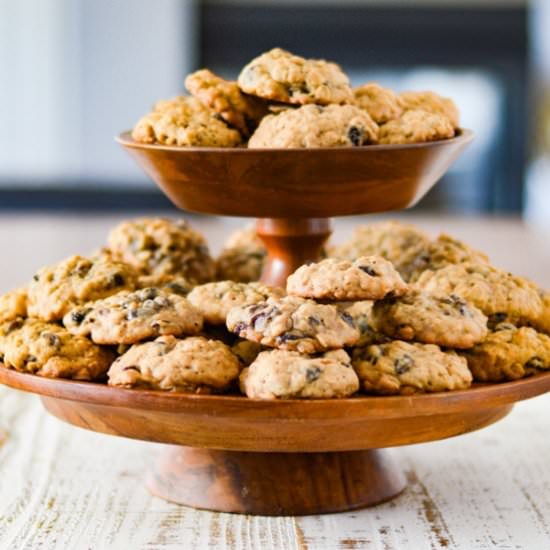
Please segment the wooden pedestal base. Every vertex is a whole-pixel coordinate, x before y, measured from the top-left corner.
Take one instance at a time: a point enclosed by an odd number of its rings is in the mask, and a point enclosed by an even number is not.
[[[406,483],[403,473],[397,468],[386,450],[375,450],[323,453],[262,453],[223,451],[176,446],[165,446],[148,481],[148,487],[151,493],[166,500],[201,509],[259,515],[301,515],[339,512],[374,505],[393,498],[405,489]]]

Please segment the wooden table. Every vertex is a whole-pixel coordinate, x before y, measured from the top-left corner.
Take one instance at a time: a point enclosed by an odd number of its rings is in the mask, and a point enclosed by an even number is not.
[[[140,482],[155,445],[96,434],[71,427],[45,414],[37,397],[0,387],[0,550],[36,549],[201,549],[205,548],[288,549],[465,549],[506,549],[547,550],[550,546],[550,395],[517,405],[513,413],[500,423],[479,432],[444,441],[395,449],[410,482],[406,492],[392,502],[369,509],[341,514],[295,518],[265,518],[203,512],[170,504],[150,496]],[[101,245],[108,227],[119,218],[100,216],[1,216],[0,221],[0,249],[4,251],[0,281],[0,293],[29,278],[37,267],[78,251],[85,253]],[[550,252],[543,229],[528,228],[516,220],[439,218],[410,218],[431,232],[447,231],[488,252],[496,264],[550,286]],[[215,251],[228,230],[242,221],[197,219],[196,225],[207,234]],[[358,219],[338,220],[335,240],[344,239]]]

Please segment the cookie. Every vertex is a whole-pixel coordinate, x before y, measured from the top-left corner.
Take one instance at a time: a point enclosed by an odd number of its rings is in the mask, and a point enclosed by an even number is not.
[[[212,281],[215,276],[215,264],[210,255],[206,241],[199,233],[192,229],[186,221],[144,217],[123,222],[111,230],[107,241],[113,257],[132,265],[144,275],[174,275],[185,278],[191,283],[202,283]]]
[[[407,286],[391,263],[383,258],[376,256],[363,256],[352,262],[346,260],[326,259],[319,262],[302,266],[287,278],[287,294],[313,299],[350,301],[355,300],[376,300],[381,299],[390,294],[397,296],[401,295],[407,290]]]
[[[359,333],[350,315],[331,305],[318,304],[313,301],[291,296],[277,299],[272,298],[260,303],[231,309],[227,317],[227,328],[238,336],[267,346],[310,354],[353,345],[358,341]]]
[[[80,256],[73,256],[54,265],[43,268],[34,276],[28,288],[28,315],[47,321],[61,320],[65,314],[76,306],[92,301],[104,298],[124,290],[132,290],[136,287],[138,274],[133,267],[125,263],[113,261],[106,257],[102,257],[91,260]]]
[[[527,327],[518,328],[509,324],[503,324],[496,326],[497,330],[490,333],[482,343],[476,345],[470,350],[463,352],[475,380],[483,382],[498,382],[519,379],[537,372],[550,369],[550,337],[531,328]]]
[[[379,144],[406,144],[426,142],[452,138],[455,133],[454,127],[448,119],[442,115],[423,110],[418,109],[406,111],[398,118],[392,120],[380,126],[379,133]]]
[[[472,376],[467,366],[466,360],[452,352],[442,352],[438,346],[426,344],[410,343],[399,341],[394,341],[389,343],[364,347],[355,349],[352,354],[352,364],[359,378],[362,390],[367,393],[385,395],[406,395],[425,392],[436,392],[466,389],[471,385]]]
[[[403,110],[398,97],[392,90],[385,88],[374,82],[371,82],[355,88],[353,91],[354,95],[354,104],[362,109],[366,110],[373,120],[378,124],[383,124],[400,116]]]
[[[238,84],[244,92],[267,99],[280,102],[301,105],[311,103],[324,105],[332,103],[342,104],[353,101],[353,94],[347,77],[336,63],[314,59],[306,59],[279,48],[275,48],[254,59],[243,68],[238,78]]]
[[[461,298],[453,294],[447,295],[429,293],[421,290],[413,289],[401,297],[390,297],[375,303],[372,309],[371,322],[374,328],[392,338],[403,340],[411,340],[428,344],[435,344],[445,347],[467,349],[482,341],[487,336],[487,317],[478,309]]]
[[[202,314],[183,297],[154,288],[147,288],[132,292],[124,291],[108,298],[79,307],[66,314],[63,320],[65,327],[72,333],[78,335],[90,335],[94,343],[115,345],[122,344],[131,344],[165,335],[197,334],[202,328]]]
[[[4,365],[19,371],[51,378],[68,378],[76,380],[97,380],[104,376],[115,357],[113,352],[107,349],[99,347],[83,336],[75,336],[59,325],[42,321],[37,319],[26,319],[19,327],[8,334],[3,345]]]
[[[341,245],[329,248],[329,257],[353,261],[360,257],[373,255],[380,256],[391,262],[404,279],[408,280],[410,272],[410,265],[413,260],[430,242],[430,237],[413,225],[394,221],[389,221],[366,225],[360,225],[355,228],[351,239]]]
[[[238,377],[241,367],[238,359],[224,343],[198,336],[180,339],[170,335],[160,337],[151,342],[135,345],[113,363],[108,373],[109,385],[127,388],[137,388],[181,392],[207,393],[220,392],[228,388]]]
[[[140,119],[136,124],[132,132],[132,138],[138,142],[152,144],[203,147],[234,147],[239,145],[243,140],[238,130],[231,128],[218,118],[218,114],[193,97],[181,96],[172,100],[158,102],[153,111]]]
[[[347,397],[355,393],[359,388],[359,381],[351,365],[349,355],[343,350],[327,352],[318,356],[308,356],[292,351],[273,350],[261,352],[251,365],[243,370],[240,376],[241,391],[250,398],[263,399],[281,399],[304,398],[316,399],[339,398]]]
[[[27,317],[27,290],[24,288],[17,288],[6,293],[0,296],[0,323],[12,321],[19,317]]]
[[[459,128],[459,112],[454,102],[449,98],[443,97],[434,92],[428,91],[421,91],[419,92],[411,91],[400,93],[398,97],[401,105],[405,110],[420,110],[446,117],[454,128]]]
[[[436,271],[427,271],[421,274],[416,284],[420,288],[429,292],[445,294],[454,294],[461,297],[475,306],[488,316],[490,323],[493,317],[508,319],[512,322],[526,323],[539,319],[542,312],[542,302],[535,285],[526,280],[486,264],[468,263],[451,265]]]
[[[348,314],[352,319],[360,334],[359,340],[353,345],[356,347],[388,342],[390,338],[375,329],[372,323],[372,310],[374,301],[364,300],[366,301],[346,302],[339,302],[334,304],[342,311]]]
[[[7,321],[0,323],[0,363],[2,363],[4,355],[5,347],[7,341],[7,337],[13,332],[21,328],[24,324],[26,320],[24,317],[17,317],[17,318]]]
[[[378,139],[378,127],[366,111],[352,105],[331,105],[324,107],[317,105],[306,105],[296,109],[291,109],[264,117],[248,143],[248,148],[306,148],[329,147],[354,147],[377,143]]]
[[[186,76],[185,85],[189,92],[207,107],[215,112],[229,125],[239,130],[244,137],[248,137],[257,126],[259,122],[267,112],[267,102],[263,101],[256,97],[244,94],[236,82],[226,80],[216,75],[207,69],[203,69]]]
[[[228,312],[235,306],[241,306],[263,302],[270,297],[281,297],[285,294],[283,289],[269,286],[258,283],[239,283],[231,281],[219,281],[221,282],[209,283],[195,287],[188,296],[189,302],[199,310],[202,314],[206,323],[225,325]]]
[[[412,282],[417,280],[423,272],[429,270],[436,271],[450,265],[465,263],[478,263],[487,264],[489,260],[488,256],[482,252],[472,248],[461,241],[446,234],[440,234],[437,239],[427,244],[410,263],[406,269],[409,274],[408,280]]]
[[[229,280],[246,283],[260,280],[262,271],[267,254],[267,250],[257,235],[254,227],[248,227],[246,228],[237,230],[230,235],[216,261],[216,278],[219,280]]]
[[[138,277],[137,288],[141,289],[154,287],[160,290],[186,297],[195,285],[191,282],[183,277],[179,277],[175,275],[170,275],[166,274],[156,275],[141,275]]]

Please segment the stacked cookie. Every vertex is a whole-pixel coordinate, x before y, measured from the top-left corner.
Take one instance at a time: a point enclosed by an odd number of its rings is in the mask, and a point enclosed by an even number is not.
[[[0,296],[0,359],[5,367],[39,375],[109,383],[113,386],[202,393],[239,391],[253,398],[339,398],[361,393],[385,395],[466,389],[472,381],[495,382],[519,379],[550,368],[550,295],[532,283],[492,266],[486,255],[445,234],[433,239],[416,227],[392,221],[357,227],[350,241],[328,249],[329,259],[303,266],[288,278],[286,290],[257,283],[266,252],[250,227],[231,235],[216,263],[210,255],[205,239],[186,223],[159,218],[142,218],[121,223],[110,232],[106,246],[90,258],[75,256],[39,270],[27,286]]]
[[[375,144],[398,144],[423,142],[451,138],[459,127],[459,113],[452,100],[440,96],[433,92],[405,92],[398,94],[375,83],[368,83],[353,89],[347,76],[336,63],[317,59],[306,59],[279,48],[275,48],[250,61],[242,70],[236,81],[227,81],[205,68],[187,76],[184,84],[191,95],[158,102],[150,113],[141,118],[135,126],[132,135],[138,142],[182,146],[273,148],[336,147],[354,147]]]
[[[369,322],[389,337],[418,339],[418,324],[431,325],[430,330],[441,333],[432,341],[445,347],[459,349],[458,353],[466,359],[475,381],[498,382],[518,379],[550,368],[549,354],[550,348],[550,301],[548,293],[538,288],[531,282],[492,266],[485,254],[443,233],[434,240],[414,226],[395,222],[384,222],[367,226],[358,226],[350,240],[329,250],[329,254],[337,258],[351,260],[365,254],[378,254],[391,261],[413,290],[396,305],[391,299],[374,306],[370,317],[366,314],[361,321],[365,326]],[[456,324],[448,312],[439,317],[425,299],[426,294],[442,296],[452,300],[458,309],[465,303],[483,313],[487,319],[486,333],[482,340],[475,342],[464,322]],[[475,318],[469,313],[470,325]]]

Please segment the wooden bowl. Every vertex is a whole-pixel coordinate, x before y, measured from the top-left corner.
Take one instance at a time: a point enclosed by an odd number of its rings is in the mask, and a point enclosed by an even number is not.
[[[438,181],[473,138],[471,130],[463,129],[452,139],[415,144],[356,147],[297,149],[199,148],[143,144],[133,140],[129,132],[123,133],[116,139],[179,208],[202,213],[260,218],[323,218],[396,210],[413,206]]]
[[[431,441],[466,433],[490,425],[510,412],[514,402],[550,391],[550,372],[510,383],[478,385],[469,390],[446,393],[388,397],[359,397],[335,400],[295,400],[267,401],[235,396],[196,395],[121,389],[98,384],[44,378],[0,368],[0,382],[14,388],[39,394],[47,410],[59,418],[76,426],[113,435],[169,444],[147,482],[151,490],[166,499],[196,507],[225,511],[274,515],[319,513],[345,510],[379,502],[395,496],[405,487],[404,477],[381,448]]]

